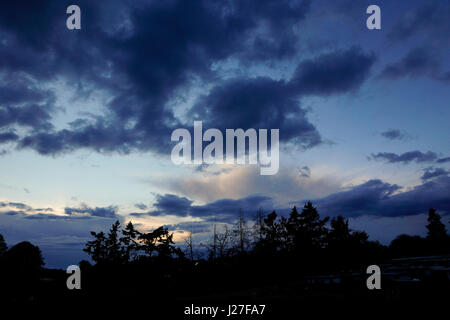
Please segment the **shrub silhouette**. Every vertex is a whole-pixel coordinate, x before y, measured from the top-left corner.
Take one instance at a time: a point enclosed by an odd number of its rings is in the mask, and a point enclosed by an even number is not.
[[[17,299],[27,299],[32,298],[35,294],[39,284],[41,269],[44,263],[40,249],[29,242],[25,241],[17,244],[10,248],[3,256],[4,266],[4,271],[7,276],[5,278],[5,286],[10,294]]]
[[[8,248],[3,236],[3,235],[0,234],[0,260],[2,256],[7,252]]]

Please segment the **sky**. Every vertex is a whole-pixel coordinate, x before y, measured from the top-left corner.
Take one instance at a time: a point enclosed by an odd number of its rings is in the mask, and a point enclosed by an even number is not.
[[[426,235],[426,212],[433,206],[448,222],[450,210],[450,89],[450,1],[324,1],[252,0],[206,1],[33,1],[17,0],[0,4],[0,230],[9,246],[25,240],[41,247],[47,267],[64,268],[88,257],[81,250],[93,231],[107,230],[116,219],[124,223],[131,221],[143,232],[164,225],[175,232],[175,239],[181,242],[189,229],[198,243],[209,238],[213,223],[234,223],[240,208],[250,220],[260,207],[266,214],[273,210],[286,216],[294,205],[301,206],[310,199],[322,216],[343,216],[350,219],[351,228],[367,231],[371,239],[386,244],[401,233]],[[192,129],[195,120],[202,121],[204,129],[280,129],[280,168],[276,175],[260,175],[259,165],[175,165],[171,160],[171,133],[178,128]],[[381,10],[381,30],[369,30],[366,26],[367,6],[377,4]],[[66,9],[73,3],[81,8],[81,29],[68,30]]]

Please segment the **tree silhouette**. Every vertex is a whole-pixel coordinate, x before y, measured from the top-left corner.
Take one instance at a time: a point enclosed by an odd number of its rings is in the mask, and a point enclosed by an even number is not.
[[[430,253],[441,253],[448,252],[449,250],[450,241],[445,226],[441,221],[441,217],[434,208],[430,208],[427,220],[429,222],[426,227],[428,230],[427,235],[427,239],[429,243],[430,249],[429,248]]]
[[[262,236],[256,246],[260,251],[264,252],[269,255],[273,254],[280,251],[283,247],[283,243],[282,239],[283,235],[284,227],[281,223],[277,221],[278,216],[276,212],[274,211],[267,216],[267,217],[263,219],[263,223],[260,231]]]
[[[107,235],[103,232],[95,233],[97,232],[91,232],[91,234],[95,239],[87,242],[83,250],[91,256],[92,260],[98,263],[102,263],[123,264],[128,262],[132,256],[139,249],[136,240],[139,234],[134,228],[131,222],[127,225],[125,229],[121,229],[121,225],[119,221],[116,221],[112,226]]]
[[[300,215],[297,210],[296,206],[294,206],[287,220],[283,220],[286,229],[287,235],[287,246],[289,246],[291,250],[295,250],[297,238],[299,230],[301,223],[301,219]]]
[[[135,259],[137,256],[140,249],[140,245],[139,244],[138,239],[141,234],[138,230],[136,230],[134,226],[131,221],[130,221],[122,231],[122,236],[119,241],[123,244],[123,248],[124,260],[128,261],[131,259]]]
[[[244,254],[250,247],[251,243],[250,236],[251,236],[251,232],[244,217],[242,210],[239,210],[239,217],[232,230],[232,239],[234,244],[233,249],[240,254]]]
[[[64,297],[87,297],[94,300],[98,297],[106,302],[115,296],[138,297],[152,301],[201,296],[207,293],[231,296],[236,292],[258,291],[267,288],[276,295],[295,294],[287,284],[291,284],[296,290],[305,284],[301,294],[307,294],[317,289],[310,290],[311,278],[341,277],[343,288],[335,283],[329,287],[333,290],[360,290],[354,287],[358,272],[373,264],[393,264],[393,274],[399,267],[393,258],[445,253],[449,247],[448,236],[439,216],[434,209],[430,209],[428,220],[428,237],[401,235],[392,241],[388,251],[376,241],[370,241],[367,232],[351,230],[349,220],[341,216],[334,217],[327,226],[328,217],[322,218],[313,204],[308,201],[300,211],[294,206],[288,216],[280,216],[274,211],[263,217],[261,210],[253,222],[253,240],[250,235],[250,229],[241,212],[234,224],[220,223],[218,228],[215,223],[212,241],[207,247],[210,260],[204,252],[195,255],[191,232],[187,239],[187,260],[174,240],[174,235],[164,225],[149,232],[138,231],[130,221],[124,228],[117,220],[107,232],[92,232],[93,239],[87,242],[84,249],[96,263],[92,265],[86,261],[79,262],[82,273],[82,292],[57,291]],[[43,260],[39,248],[27,242],[20,243],[7,250],[5,240],[0,235],[0,247],[4,257],[0,254],[1,299],[28,300],[35,297],[39,289],[46,286],[65,288],[66,273],[62,270],[51,270],[43,268]],[[436,283],[447,283],[445,270],[438,269],[429,273],[404,270],[421,281],[413,284],[434,290]],[[397,285],[393,279],[385,282],[386,287]],[[58,280],[51,283],[52,273]],[[326,287],[321,283],[318,293]],[[433,257],[433,261],[440,261],[441,257]],[[436,293],[447,292],[445,287]],[[402,266],[410,263],[401,261]]]
[[[90,232],[95,240],[88,241],[83,250],[91,256],[92,260],[98,263],[124,264],[130,261],[144,258],[146,257],[139,253],[143,253],[148,257],[170,257],[175,254],[179,256],[183,255],[180,249],[174,246],[173,233],[169,233],[168,229],[162,226],[151,232],[146,233],[142,233],[135,229],[133,224],[130,221],[125,228],[121,229],[120,221],[116,221],[112,226],[107,235],[103,232]]]
[[[3,235],[0,234],[0,257],[1,257],[7,252],[8,248],[3,236]]]
[[[209,261],[214,263],[216,258],[217,258],[217,226],[215,222],[214,222],[213,226],[213,230],[212,239],[209,243],[203,244],[205,243],[201,243],[201,246],[205,248],[207,252],[207,256],[208,260]]]
[[[106,237],[103,231],[98,233],[92,231],[91,234],[95,239],[87,242],[84,249],[82,250],[84,251],[91,256],[92,260],[97,263],[107,262],[108,258],[108,252],[106,244]]]
[[[301,250],[306,252],[322,248],[325,243],[327,232],[327,230],[325,226],[330,217],[325,217],[324,219],[320,219],[317,209],[313,206],[311,202],[307,202],[299,215],[296,207],[294,207],[287,221],[288,238],[290,240],[295,251]]]
[[[221,259],[225,258],[230,253],[230,249],[231,233],[226,223],[223,227],[223,231],[221,232],[216,233],[216,243],[217,249],[216,247],[217,252],[217,256],[220,260]]]
[[[363,260],[364,256],[369,256],[373,253],[378,254],[378,252],[383,246],[377,242],[369,241],[369,237],[367,233],[363,231],[354,231],[349,226],[349,220],[345,219],[341,216],[338,216],[331,219],[330,228],[326,236],[327,251],[337,267],[342,267],[350,265],[359,260]]]
[[[17,244],[12,247],[6,252],[5,257],[9,265],[14,266],[16,270],[23,271],[39,271],[44,264],[41,251],[39,247],[32,245],[29,241],[25,241]]]
[[[121,240],[119,233],[120,231],[120,222],[116,221],[112,226],[107,236],[105,243],[108,251],[107,252],[108,260],[114,263],[123,263],[128,261],[127,251],[128,251],[126,247]]]
[[[259,208],[254,218],[253,232],[252,232],[254,239],[255,244],[261,241],[263,236],[263,231],[264,217],[263,212],[261,208]]]
[[[427,237],[429,240],[436,241],[441,241],[447,238],[447,234],[445,226],[441,221],[441,216],[437,213],[435,209],[431,208],[430,207],[427,220],[429,223],[426,227],[428,230]]]
[[[425,238],[402,235],[393,240],[388,250],[376,241],[370,241],[367,232],[351,230],[349,219],[339,216],[332,218],[328,226],[329,218],[320,216],[316,207],[308,201],[300,211],[294,206],[288,216],[280,216],[274,211],[263,217],[261,209],[252,223],[252,229],[248,227],[241,210],[235,223],[214,223],[211,241],[206,246],[206,251],[195,253],[191,232],[186,239],[186,259],[173,239],[174,235],[164,225],[149,232],[139,232],[130,221],[122,230],[119,222],[114,223],[108,232],[93,233],[94,239],[88,242],[85,249],[98,264],[91,266],[85,262],[82,266],[86,288],[92,288],[92,297],[100,291],[104,295],[117,292],[154,299],[172,297],[183,298],[208,294],[231,295],[235,292],[244,292],[249,289],[271,288],[277,294],[283,294],[274,289],[290,282],[297,288],[305,283],[309,289],[310,277],[326,278],[330,275],[341,277],[344,290],[358,290],[354,285],[360,271],[372,264],[389,264],[392,258],[434,253],[429,250],[431,243],[442,252],[448,238],[436,212],[432,210],[428,221],[429,237]],[[125,280],[110,283],[110,279],[120,275]],[[342,290],[333,283],[332,290]],[[427,277],[423,272],[414,276]],[[394,284],[386,280],[386,287]],[[102,261],[112,262],[107,264],[98,263]],[[149,291],[148,287],[157,288]]]
[[[209,242],[205,244],[200,244],[206,249],[209,262],[215,263],[216,259],[222,259],[230,255],[232,251],[230,246],[232,238],[232,231],[225,223],[222,228],[222,231],[218,228],[216,223],[214,223],[213,228],[213,233],[212,238]]]
[[[339,217],[332,218],[330,224],[331,228],[328,234],[327,240],[329,244],[339,244],[347,242],[351,237],[351,231],[352,231],[349,227],[349,219],[345,219],[341,216],[337,216]]]
[[[156,256],[161,257],[170,257],[174,254],[178,255],[182,255],[181,250],[173,245],[174,244],[173,237],[173,233],[169,233],[168,228],[162,226],[149,233],[143,233],[138,236],[138,240],[141,242],[140,249],[142,250],[150,257]]]
[[[7,275],[5,287],[10,291],[13,296],[20,299],[27,298],[34,295],[39,284],[40,274],[44,262],[41,251],[38,247],[31,244],[30,242],[25,241],[17,244],[10,248],[4,255],[5,271]]]
[[[192,228],[191,226],[191,231],[189,231],[187,237],[185,238],[186,250],[186,254],[189,260],[192,262],[194,261],[194,248],[193,239]]]
[[[403,234],[396,237],[391,243],[389,247],[392,256],[397,257],[419,256],[427,253],[426,239],[419,236],[414,236]]]

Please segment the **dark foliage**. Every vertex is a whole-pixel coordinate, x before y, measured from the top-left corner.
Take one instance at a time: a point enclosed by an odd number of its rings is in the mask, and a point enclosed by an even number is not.
[[[30,299],[37,293],[39,286],[40,274],[44,263],[40,249],[28,242],[20,242],[12,247],[0,258],[1,260],[0,270],[1,274],[0,277],[3,283],[1,295],[7,295],[11,298],[16,299]]]
[[[350,229],[349,220],[341,216],[321,218],[316,208],[308,201],[300,212],[294,207],[288,217],[280,216],[274,211],[265,216],[260,209],[253,221],[247,221],[241,211],[235,226],[215,226],[211,243],[205,245],[206,253],[196,252],[191,233],[188,242],[187,257],[173,241],[173,234],[164,226],[149,232],[138,231],[130,221],[124,228],[119,221],[115,222],[108,232],[92,232],[93,239],[87,242],[84,251],[88,253],[95,264],[84,260],[79,263],[82,276],[82,290],[67,290],[66,283],[67,275],[64,271],[44,269],[40,249],[27,242],[19,243],[8,250],[1,236],[0,248],[5,248],[0,256],[0,267],[3,281],[2,294],[5,300],[35,301],[53,303],[53,301],[78,301],[82,303],[109,303],[118,299],[132,299],[147,303],[169,303],[189,304],[192,298],[203,301],[212,295],[221,302],[228,301],[233,297],[249,298],[255,295],[271,301],[277,297],[294,297],[305,300],[317,296],[349,297],[356,300],[374,296],[367,293],[365,268],[372,264],[382,265],[393,258],[404,258],[449,253],[449,239],[439,213],[430,208],[427,228],[429,232],[427,237],[400,235],[387,247],[369,239],[368,233]],[[448,280],[438,277],[434,279],[425,277],[420,289],[424,296],[439,296],[448,286]],[[340,287],[311,287],[308,281],[321,275],[336,275],[343,281]],[[394,299],[398,296],[407,297],[419,291],[407,290],[399,294],[394,282],[384,281],[383,285],[389,288],[382,293],[389,299]],[[354,274],[359,275],[355,283]]]
[[[0,260],[2,256],[7,252],[8,248],[3,236],[0,233]]]

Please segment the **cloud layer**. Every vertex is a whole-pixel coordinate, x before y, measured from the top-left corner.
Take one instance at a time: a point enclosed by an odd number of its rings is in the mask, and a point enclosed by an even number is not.
[[[357,90],[366,79],[375,60],[374,56],[356,47],[335,50],[306,59],[298,58],[299,39],[295,28],[302,24],[310,10],[310,1],[231,1],[214,4],[208,1],[137,2],[131,6],[128,2],[112,1],[107,8],[91,1],[82,1],[77,3],[82,9],[84,28],[74,33],[64,28],[65,3],[60,1],[45,2],[39,9],[39,19],[35,15],[33,2],[21,0],[3,5],[1,12],[0,28],[5,39],[0,46],[1,76],[4,80],[0,86],[0,129],[0,143],[14,143],[18,149],[32,149],[43,155],[56,155],[80,149],[90,149],[99,152],[129,153],[135,151],[153,151],[166,154],[170,146],[170,132],[196,117],[216,128],[280,128],[281,140],[307,148],[314,147],[323,141],[316,127],[309,121],[306,110],[301,106],[300,99],[305,95],[325,96]],[[54,119],[61,110],[56,98],[58,94],[51,85],[58,81],[69,83],[76,91],[80,100],[95,92],[108,96],[102,107],[106,112],[87,117],[81,114],[69,122],[55,124]],[[270,62],[283,61],[297,65],[292,78],[278,79],[268,76],[250,77],[237,74],[231,77],[216,67],[223,65],[227,60],[240,67],[250,64],[254,67],[261,67]],[[185,110],[190,119],[178,117],[173,106],[194,90],[200,90],[207,85],[210,89],[194,98],[193,106]],[[22,5],[32,9],[23,12]]]
[[[416,150],[415,151],[411,151],[400,154],[387,152],[381,152],[376,154],[372,153],[369,159],[380,160],[385,161],[389,163],[400,163],[407,164],[411,162],[422,163],[427,163],[431,162],[442,163],[448,162],[450,160],[447,158],[439,158],[438,154],[434,152],[430,151],[424,153],[420,151]]]

